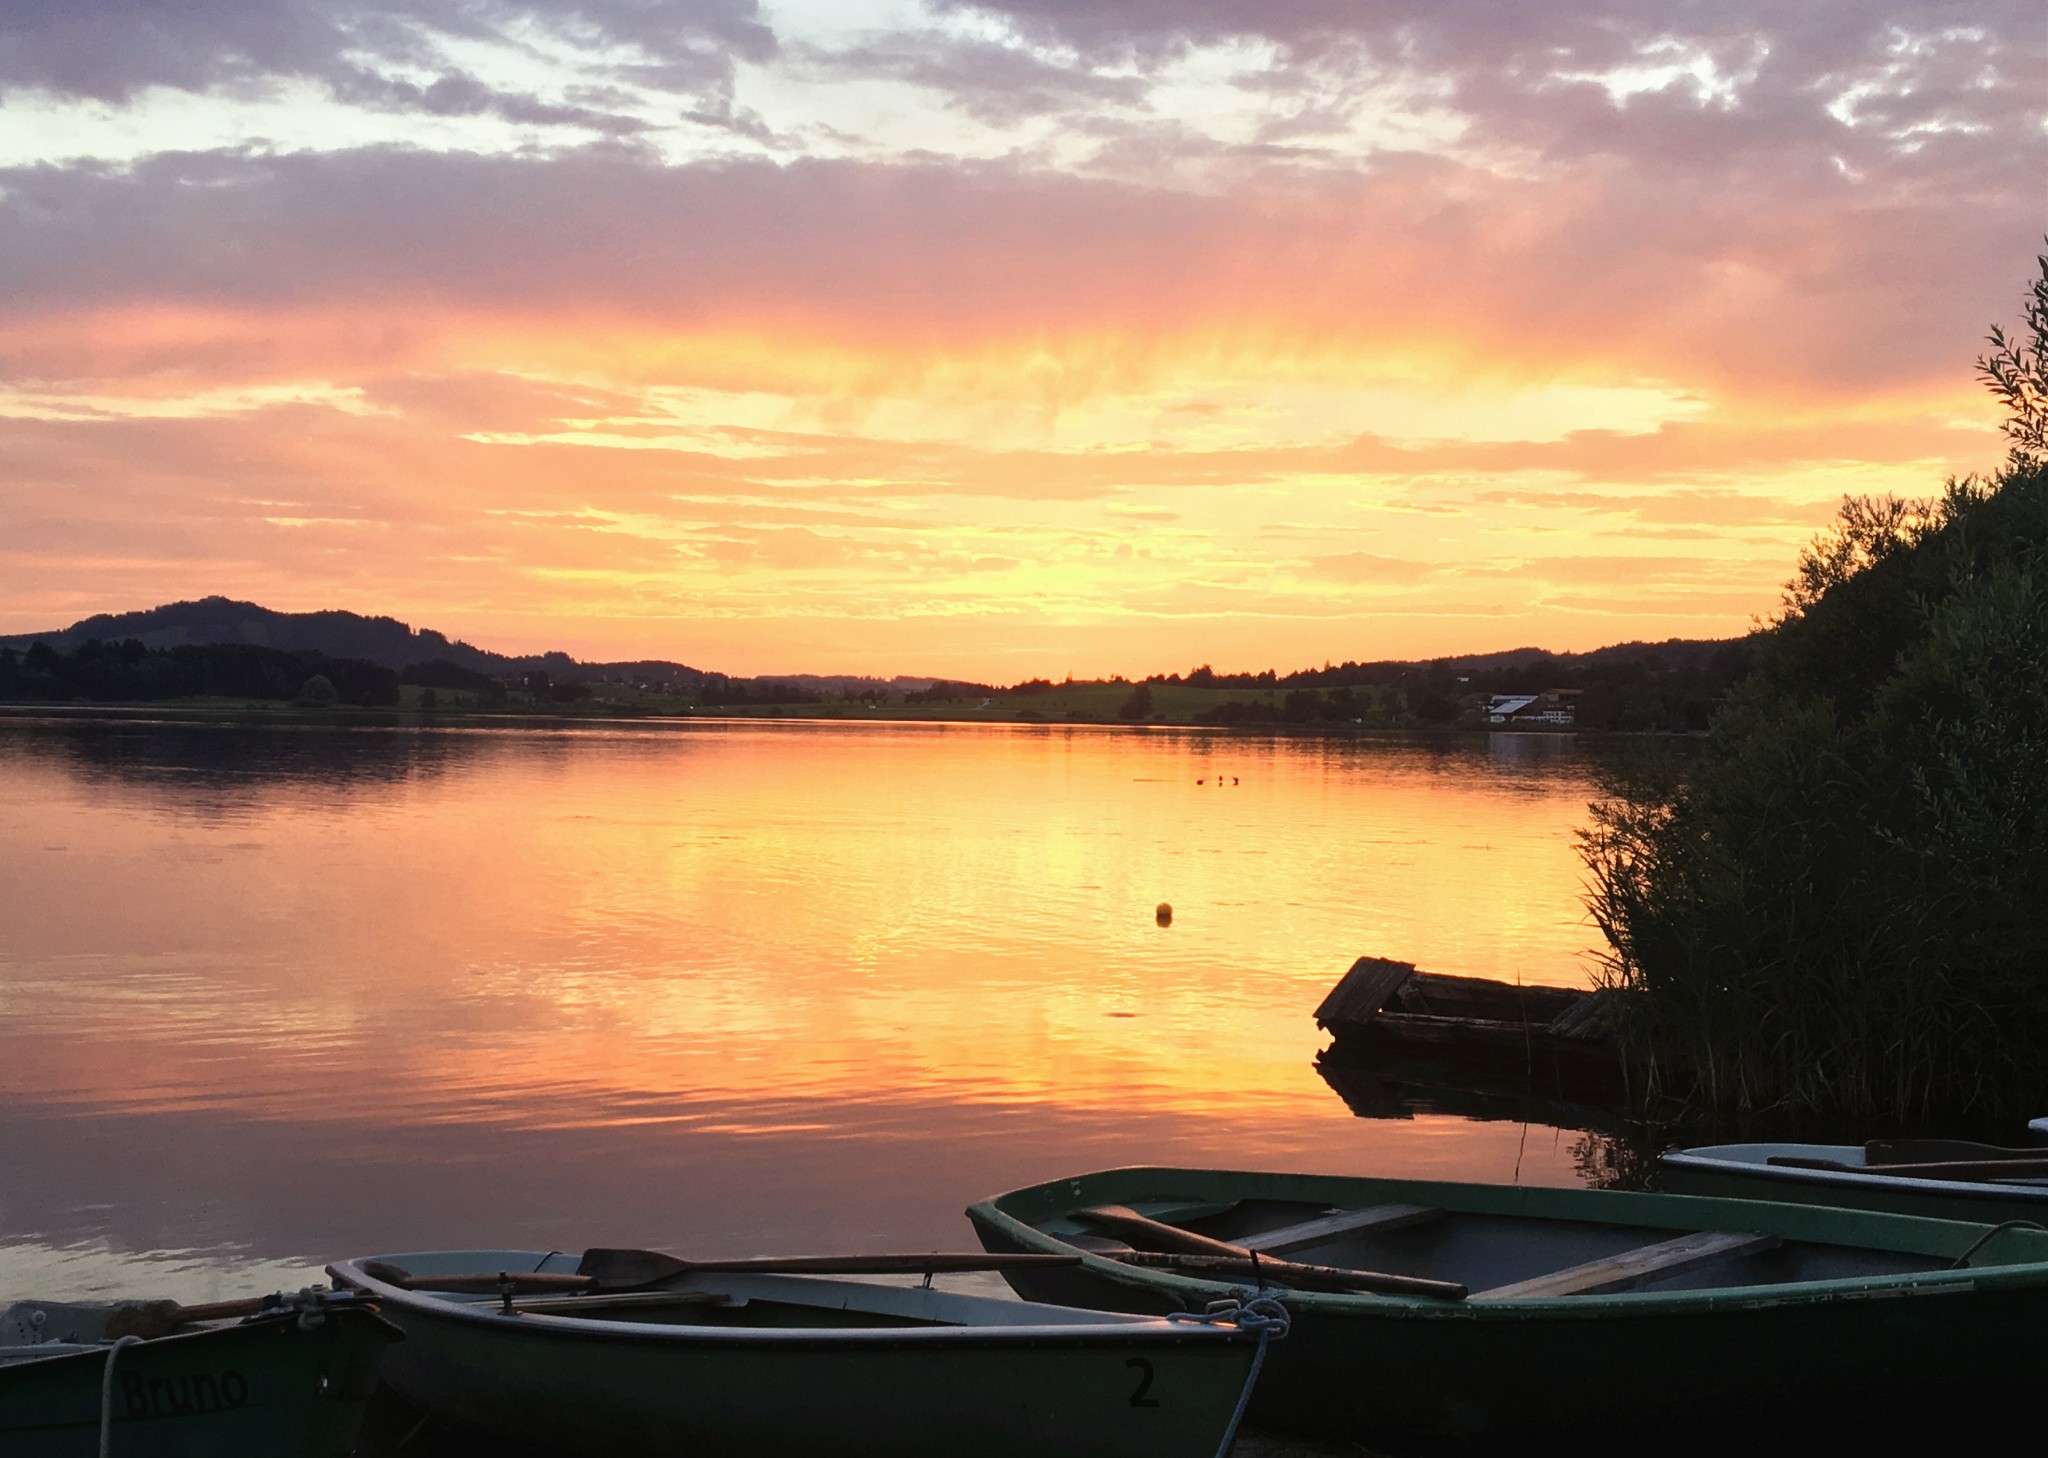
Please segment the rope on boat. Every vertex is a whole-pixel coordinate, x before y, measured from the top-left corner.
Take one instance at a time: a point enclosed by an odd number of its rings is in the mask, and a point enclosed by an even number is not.
[[[103,1370],[98,1454],[100,1458],[109,1458],[111,1442],[111,1427],[113,1412],[113,1382],[116,1360],[122,1349],[139,1343],[143,1339],[133,1335],[125,1335],[116,1339],[109,1348]]]
[[[294,1312],[296,1325],[302,1330],[314,1330],[325,1322],[329,1309],[367,1304],[359,1293],[330,1291],[318,1286],[309,1286],[297,1292],[277,1294],[265,1298],[260,1317]],[[114,1376],[117,1357],[123,1349],[141,1343],[145,1338],[132,1334],[118,1337],[108,1347],[102,1377],[98,1452],[99,1458],[110,1458]]]
[[[1208,1325],[1234,1325],[1243,1331],[1257,1333],[1257,1347],[1244,1386],[1224,1432],[1215,1458],[1227,1458],[1258,1378],[1271,1339],[1288,1335],[1292,1317],[1278,1298],[1250,1288],[1237,1288],[1228,1297],[1210,1302],[1202,1313],[1181,1311],[1168,1314],[1168,1321]]]
[[[2005,1231],[2022,1228],[2040,1231],[2048,1229],[2038,1222],[2026,1219],[2015,1219],[2003,1222],[1988,1229],[1975,1241],[1951,1264],[1950,1269],[1959,1269],[1965,1266],[1975,1254],[1994,1238]]]

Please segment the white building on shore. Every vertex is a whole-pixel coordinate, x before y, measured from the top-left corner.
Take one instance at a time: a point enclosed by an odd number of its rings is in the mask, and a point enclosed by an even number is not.
[[[1485,709],[1489,722],[1496,725],[1541,725],[1570,728],[1576,724],[1578,700],[1582,691],[1574,689],[1553,689],[1536,694],[1492,695]]]

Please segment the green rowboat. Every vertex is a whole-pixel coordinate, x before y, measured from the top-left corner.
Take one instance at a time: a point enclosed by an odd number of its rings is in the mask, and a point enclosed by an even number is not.
[[[383,1366],[391,1390],[455,1429],[477,1436],[599,1458],[661,1454],[743,1455],[747,1458],[1211,1458],[1227,1445],[1262,1343],[1251,1328],[1069,1310],[919,1287],[753,1271],[681,1269],[675,1274],[577,1294],[578,1258],[537,1251],[479,1250],[406,1254],[339,1262],[328,1269],[337,1282],[369,1292],[408,1338]],[[503,1271],[502,1295],[490,1294],[491,1273]]]
[[[268,1309],[241,1320],[175,1321],[194,1310],[165,1303],[70,1303],[19,1301],[0,1313],[0,1453],[11,1458],[301,1458],[341,1458],[351,1452],[381,1354],[397,1334],[360,1298],[308,1292],[278,1299]],[[167,1335],[119,1337],[122,1326],[167,1331]]]
[[[1660,1182],[1673,1193],[1820,1204],[1939,1219],[1986,1223],[2022,1219],[2048,1225],[2048,1150],[2038,1148],[2011,1150],[1960,1144],[1944,1160],[1883,1162],[1870,1157],[1885,1141],[1862,1146],[1785,1143],[1756,1143],[1703,1146],[1664,1153],[1658,1164]],[[1967,1152],[1980,1149],[2000,1158],[1983,1160]],[[1964,1169],[1978,1178],[1957,1178],[1951,1171]],[[1925,1146],[1934,1141],[1894,1141]]]
[[[967,1211],[988,1251],[1080,1254],[1079,1266],[1006,1273],[1026,1298],[1138,1312],[1194,1307],[1238,1284],[1284,1287],[1293,1330],[1273,1349],[1250,1409],[1267,1426],[1407,1446],[1473,1446],[1510,1438],[1585,1451],[1777,1451],[1875,1434],[1886,1445],[1917,1429],[1949,1445],[2016,1408],[2048,1362],[2048,1231],[1939,1221],[1817,1207],[1603,1191],[1140,1167],[1089,1174],[999,1195]],[[1455,1284],[1406,1294],[1329,1286],[1411,1286],[1421,1279]]]

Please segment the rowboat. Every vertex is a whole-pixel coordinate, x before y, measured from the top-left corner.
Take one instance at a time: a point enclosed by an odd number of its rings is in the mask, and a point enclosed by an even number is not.
[[[1622,1088],[1620,1060],[1608,1028],[1608,1008],[1603,994],[1588,989],[1519,984],[1481,977],[1421,972],[1408,962],[1361,956],[1314,1011],[1317,1024],[1332,1035],[1329,1061],[1372,1068],[1396,1058],[1422,1056],[1461,1068],[1464,1076],[1517,1092],[1604,1103],[1618,1096]]]
[[[124,1458],[340,1458],[351,1451],[380,1356],[396,1334],[360,1296],[311,1291],[261,1300],[182,1308],[170,1302],[65,1303],[24,1299],[0,1311],[0,1452],[10,1458],[93,1458],[110,1452]]]
[[[667,1256],[625,1270],[601,1258],[659,1253],[471,1250],[411,1253],[339,1262],[328,1269],[337,1283],[370,1293],[408,1338],[384,1365],[383,1381],[399,1395],[462,1433],[581,1454],[901,1455],[905,1458],[1041,1458],[1050,1453],[1112,1458],[1204,1458],[1226,1450],[1264,1342],[1259,1318],[1175,1320],[1069,1309],[932,1288],[931,1272],[998,1265],[987,1257],[924,1257],[926,1285],[888,1285],[806,1272],[917,1270],[911,1258],[686,1263]]]
[[[1678,1193],[1824,1204],[1939,1219],[1993,1222],[2026,1218],[2048,1224],[2048,1148],[2011,1149],[1945,1140],[1878,1140],[1862,1146],[1785,1143],[1725,1144],[1668,1152],[1659,1159],[1659,1179],[1666,1188]]]
[[[1100,1172],[1025,1188],[976,1204],[967,1212],[988,1251],[1075,1254],[1077,1265],[1005,1273],[1026,1298],[1138,1312],[1191,1307],[1242,1284],[1284,1289],[1293,1329],[1273,1352],[1252,1401],[1252,1416],[1270,1427],[1405,1446],[1455,1446],[1512,1439],[1639,1452],[1651,1433],[1660,1452],[1692,1443],[1751,1453],[1806,1439],[1836,1442],[1868,1422],[1890,1441],[1917,1425],[1932,1425],[1951,1445],[1978,1415],[1998,1412],[2037,1378],[2048,1347],[2048,1233],[1808,1206],[1609,1191],[1141,1167]]]

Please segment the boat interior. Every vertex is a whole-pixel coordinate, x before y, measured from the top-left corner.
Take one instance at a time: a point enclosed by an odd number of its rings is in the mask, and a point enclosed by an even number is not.
[[[1669,1292],[1942,1271],[1951,1261],[1941,1256],[1790,1239],[1750,1231],[1694,1231],[1558,1218],[1487,1214],[1394,1203],[1347,1209],[1309,1202],[1253,1198],[1226,1204],[1156,1201],[1099,1210],[1132,1212],[1165,1227],[1283,1261],[1453,1282],[1466,1287],[1473,1302],[1606,1295],[1630,1291]],[[1135,1222],[1074,1212],[1041,1222],[1041,1228],[1080,1249],[1111,1255],[1134,1250],[1193,1250],[1165,1233]]]
[[[0,1311],[0,1365],[101,1349],[110,1340],[109,1325],[117,1316],[149,1304],[130,1302],[66,1302],[26,1299],[15,1302]]]
[[[1676,1151],[1666,1161],[1684,1164],[1756,1165],[1961,1183],[2002,1185],[2023,1189],[2048,1189],[2048,1151],[2035,1147],[2014,1148],[1948,1139],[1873,1139],[1861,1146],[1779,1142],[1714,1145]]]
[[[930,1285],[916,1277],[827,1277],[751,1272],[701,1272],[674,1276],[635,1290],[514,1296],[509,1300],[490,1294],[419,1291],[437,1301],[526,1314],[654,1325],[733,1329],[878,1329],[923,1327],[1124,1326],[1150,1320],[1118,1313],[1021,1303],[1013,1297],[984,1296],[947,1288],[960,1280],[942,1276]],[[491,1270],[573,1272],[577,1258],[536,1252],[477,1251],[381,1257],[417,1276]],[[329,1268],[345,1280],[347,1267]]]

